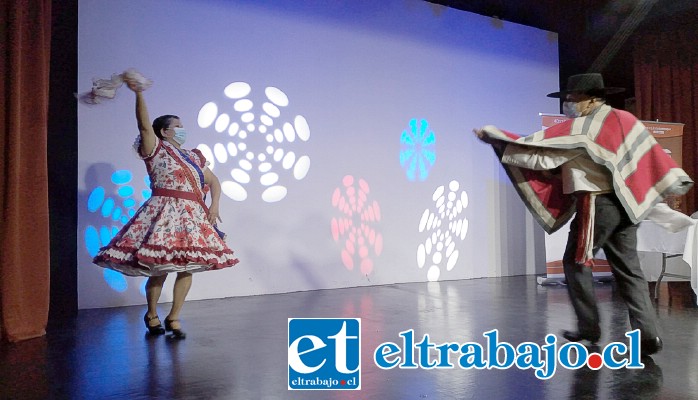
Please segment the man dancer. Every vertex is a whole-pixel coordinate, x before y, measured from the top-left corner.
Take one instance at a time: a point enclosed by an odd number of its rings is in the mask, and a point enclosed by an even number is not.
[[[631,328],[641,330],[641,351],[644,356],[659,352],[663,345],[659,335],[655,311],[649,296],[648,286],[641,270],[636,248],[638,223],[648,214],[651,208],[669,194],[683,195],[694,183],[664,151],[640,121],[628,112],[615,109],[605,104],[605,95],[624,90],[604,87],[601,74],[581,74],[569,77],[566,91],[551,93],[547,97],[564,98],[563,111],[572,119],[524,138],[489,125],[474,131],[478,138],[493,146],[510,178],[533,215],[549,234],[564,225],[574,215],[563,260],[563,264],[569,295],[578,320],[578,331],[563,331],[563,337],[571,341],[587,341],[594,345],[601,336],[597,304],[594,296],[591,263],[594,254],[602,247],[608,259],[620,293],[628,308]]]

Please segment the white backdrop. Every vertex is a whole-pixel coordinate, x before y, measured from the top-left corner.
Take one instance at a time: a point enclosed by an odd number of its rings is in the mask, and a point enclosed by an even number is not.
[[[79,92],[90,90],[92,77],[107,77],[133,66],[155,82],[145,94],[152,119],[161,114],[177,114],[190,133],[186,147],[201,147],[224,186],[221,227],[241,263],[226,270],[196,274],[189,299],[200,299],[418,281],[463,279],[545,272],[543,232],[533,223],[491,150],[474,139],[470,129],[490,123],[522,135],[540,129],[538,112],[558,112],[558,103],[544,94],[558,89],[557,37],[553,33],[491,19],[418,0],[181,1],[88,1],[79,4]],[[123,88],[114,100],[97,106],[79,106],[79,308],[143,304],[143,278],[127,278],[91,264],[92,255],[105,244],[149,195],[144,165],[130,149],[137,132],[133,94]],[[170,300],[170,278],[162,299]]]

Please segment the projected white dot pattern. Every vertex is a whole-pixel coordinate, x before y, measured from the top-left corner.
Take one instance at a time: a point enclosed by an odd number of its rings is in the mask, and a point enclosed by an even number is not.
[[[468,204],[468,195],[464,190],[460,191],[460,184],[454,180],[446,186],[439,186],[434,192],[432,196],[434,203],[433,207],[425,209],[421,217],[418,228],[419,232],[426,234],[425,242],[417,247],[417,264],[420,269],[427,267],[427,281],[438,281],[442,274],[442,270],[445,266],[446,271],[450,271],[455,267],[460,253],[456,248],[456,240],[463,241],[468,231],[468,221],[465,216],[461,217]]]
[[[233,82],[223,89],[224,96],[234,101],[229,105],[218,104],[212,101],[203,105],[199,111],[197,121],[200,128],[211,128],[227,137],[228,141],[219,142],[212,145],[202,144],[197,146],[209,162],[209,168],[231,164],[226,174],[218,173],[223,194],[236,201],[245,201],[249,196],[252,184],[258,184],[261,191],[260,196],[263,201],[273,203],[284,199],[288,194],[287,179],[299,181],[306,177],[310,168],[310,157],[299,150],[298,142],[303,143],[310,139],[310,129],[306,118],[301,115],[296,115],[290,120],[283,119],[283,109],[290,104],[289,98],[281,89],[274,87],[265,87],[264,92],[265,99],[261,102],[251,98],[254,93],[252,86],[245,82]]]

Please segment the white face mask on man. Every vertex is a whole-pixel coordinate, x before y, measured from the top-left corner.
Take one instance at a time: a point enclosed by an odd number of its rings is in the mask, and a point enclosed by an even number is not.
[[[578,109],[578,102],[566,101],[564,102],[563,103],[563,114],[568,117],[571,118],[575,118],[580,117],[582,113]]]
[[[175,127],[171,129],[173,129],[175,133],[174,137],[173,135],[173,140],[177,142],[179,145],[183,145],[185,143],[187,135],[187,131],[183,128],[177,127]]]

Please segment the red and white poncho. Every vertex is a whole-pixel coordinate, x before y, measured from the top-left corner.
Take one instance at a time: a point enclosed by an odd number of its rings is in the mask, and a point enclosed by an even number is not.
[[[525,137],[501,130],[493,126],[487,126],[482,129],[488,137],[505,142],[540,148],[585,150],[594,162],[605,167],[611,174],[614,191],[632,221],[638,223],[648,214],[651,208],[669,194],[682,195],[692,187],[693,181],[665,152],[652,135],[638,119],[628,112],[615,109],[607,105],[602,105],[592,115],[572,119]],[[554,232],[566,223],[577,210],[575,196],[563,193],[563,183],[560,175],[544,171],[527,169],[507,164],[502,164],[524,202],[547,233]]]

